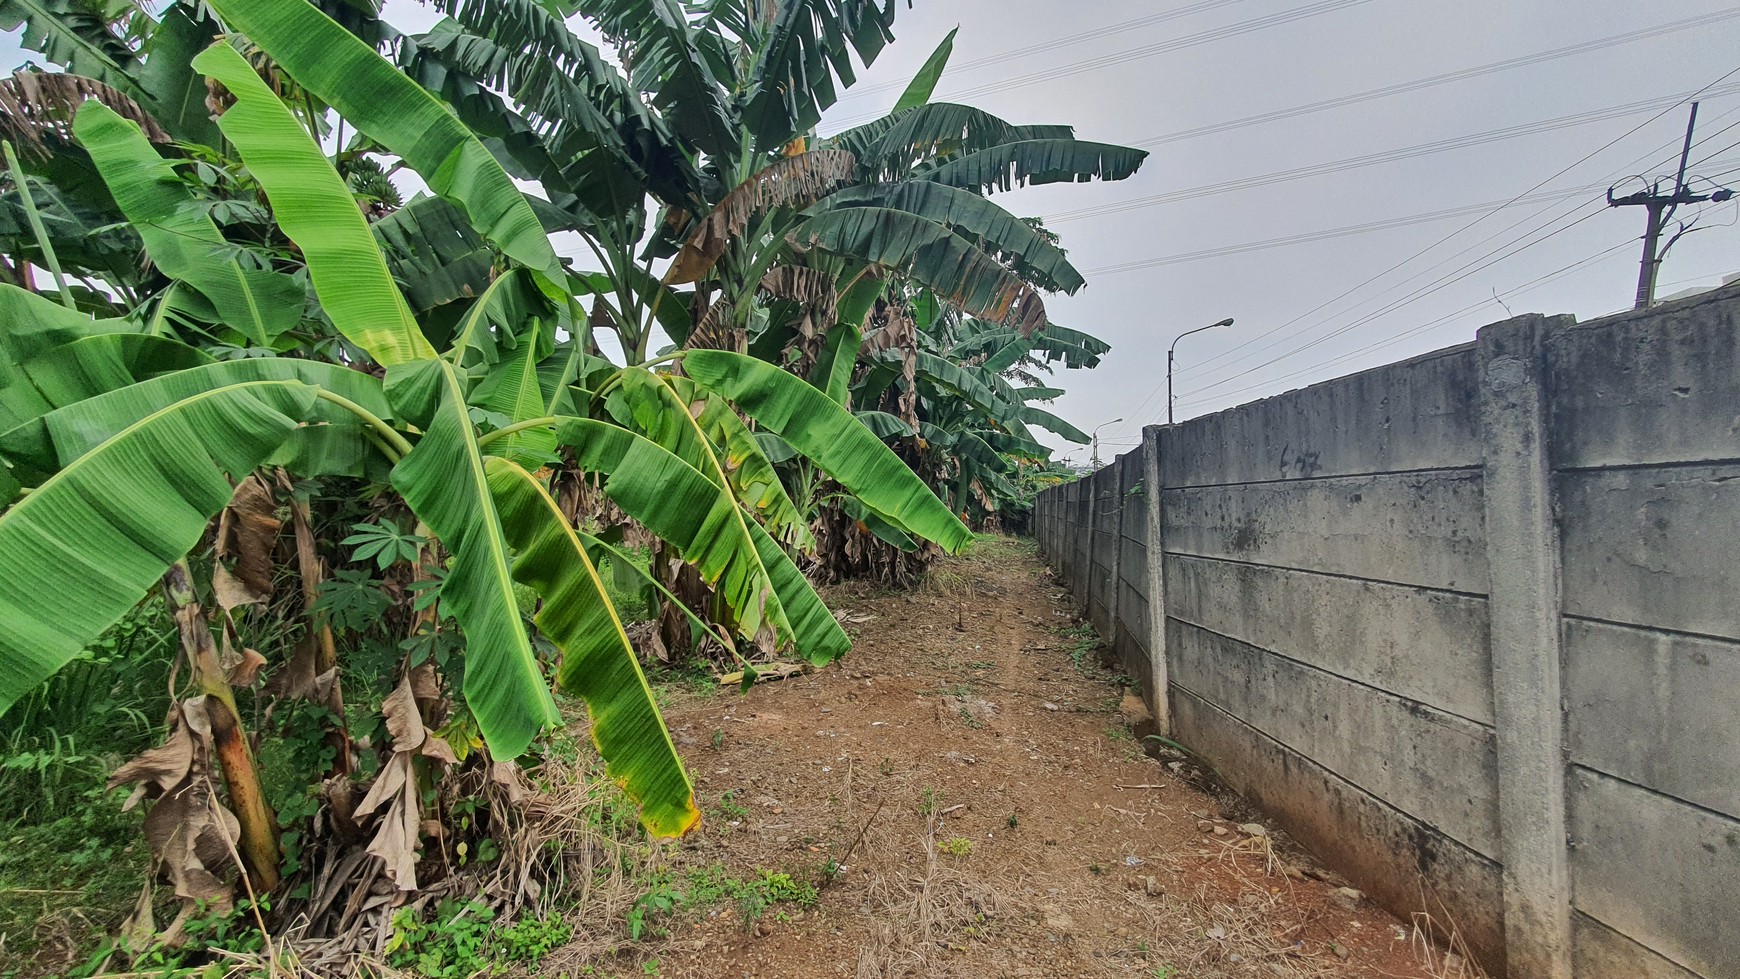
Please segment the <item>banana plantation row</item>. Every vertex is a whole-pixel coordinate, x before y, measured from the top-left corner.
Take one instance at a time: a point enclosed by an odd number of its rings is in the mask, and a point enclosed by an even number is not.
[[[1087,441],[1046,409],[1051,369],[1093,367],[1107,345],[1048,320],[1043,296],[1084,285],[1052,233],[990,198],[1022,184],[1128,178],[1143,152],[1076,139],[1068,125],[1022,125],[931,97],[954,40],[946,39],[883,119],[824,136],[820,115],[891,40],[896,6],[849,0],[439,0],[444,19],[424,35],[397,32],[368,0],[178,0],[155,12],[122,0],[0,0],[0,27],[17,31],[40,63],[0,82],[7,188],[0,204],[0,699],[12,730],[50,713],[69,662],[88,672],[93,644],[156,608],[173,630],[167,731],[111,776],[148,807],[144,834],[182,913],[158,936],[173,943],[189,914],[245,899],[266,928],[300,913],[333,936],[390,912],[453,866],[435,857],[427,821],[455,819],[434,791],[469,772],[536,790],[519,765],[563,719],[554,691],[584,701],[595,745],[652,837],[681,836],[701,817],[639,660],[704,657],[745,672],[783,656],[824,665],[851,644],[811,582],[867,575],[904,583],[935,553],[965,547],[975,527],[1018,518],[1036,486],[1059,477],[1033,429]],[[384,874],[395,894],[378,914],[320,906],[314,880]],[[255,757],[296,730],[308,735],[268,773]],[[569,29],[577,15],[609,39],[612,61]]]

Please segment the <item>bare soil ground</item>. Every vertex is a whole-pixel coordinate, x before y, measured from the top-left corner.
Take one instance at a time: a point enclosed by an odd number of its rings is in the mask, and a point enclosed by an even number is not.
[[[1417,977],[1459,975],[1467,966],[1430,945],[1415,926],[1335,891],[1339,882],[1278,833],[1239,829],[1263,820],[1231,798],[1199,788],[1190,763],[1145,755],[1121,711],[1124,682],[1103,667],[1068,598],[1023,540],[989,539],[942,565],[916,594],[843,589],[828,596],[858,643],[848,659],[828,669],[758,686],[745,695],[691,691],[674,696],[667,715],[708,815],[697,833],[653,857],[674,894],[720,877],[820,883],[819,893],[780,903],[644,902],[647,924],[638,942],[601,957],[579,944],[552,954],[541,973],[697,977],[1093,976],[1190,977],[1300,976]]]

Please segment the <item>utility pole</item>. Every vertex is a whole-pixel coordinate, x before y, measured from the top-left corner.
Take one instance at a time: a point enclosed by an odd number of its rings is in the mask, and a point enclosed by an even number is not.
[[[1107,425],[1119,423],[1125,420],[1121,417],[1104,423],[1094,428],[1090,441],[1091,446],[1090,466],[1096,471],[1101,465],[1098,449],[1099,445],[1098,438],[1098,431]]]
[[[1653,304],[1657,277],[1662,259],[1670,246],[1693,228],[1684,224],[1669,240],[1666,246],[1659,246],[1662,229],[1679,205],[1710,201],[1721,202],[1732,198],[1734,192],[1724,188],[1702,195],[1693,194],[1685,180],[1699,103],[1692,102],[1679,165],[1670,194],[1661,193],[1660,180],[1652,181],[1648,189],[1616,199],[1611,187],[1606,194],[1609,207],[1642,206],[1646,209],[1647,223],[1634,309],[1644,309]]]
[[[1174,409],[1175,399],[1173,391],[1173,374],[1175,358],[1175,349],[1178,341],[1189,335],[1211,329],[1229,326],[1234,323],[1234,319],[1230,317],[1207,326],[1191,330],[1177,336],[1169,347],[1168,352],[1166,381],[1167,385],[1167,422],[1169,426],[1174,423]]]

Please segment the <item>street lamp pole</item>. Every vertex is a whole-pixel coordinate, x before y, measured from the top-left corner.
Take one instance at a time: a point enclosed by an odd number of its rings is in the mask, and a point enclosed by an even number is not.
[[[1187,336],[1210,329],[1229,326],[1234,323],[1234,319],[1230,317],[1221,321],[1199,328],[1181,334],[1174,339],[1169,347],[1167,365],[1167,416],[1169,425],[1174,423],[1174,412],[1173,375],[1175,356],[1175,350],[1177,342]]]
[[[1090,465],[1097,469],[1100,465],[1100,459],[1098,453],[1098,434],[1099,430],[1108,425],[1115,424],[1122,422],[1124,418],[1118,418],[1103,423],[1093,429],[1090,441],[1091,443],[1091,450]]]

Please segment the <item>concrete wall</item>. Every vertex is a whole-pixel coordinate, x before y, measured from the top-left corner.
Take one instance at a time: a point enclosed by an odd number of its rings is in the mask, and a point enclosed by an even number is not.
[[[1146,433],[1145,445],[1088,478],[1042,494],[1035,513],[1042,554],[1065,579],[1172,736],[1199,753],[1303,843],[1394,911],[1426,910],[1456,927],[1492,973],[1519,977],[1740,978],[1740,645],[1740,288],[1588,323],[1527,315],[1482,329],[1477,341]]]

